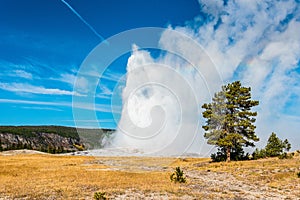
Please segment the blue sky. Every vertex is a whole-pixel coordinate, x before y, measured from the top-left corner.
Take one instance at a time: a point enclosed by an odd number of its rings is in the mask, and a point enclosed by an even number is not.
[[[74,79],[81,64],[90,51],[100,43],[101,39],[85,24],[60,0],[47,0],[43,1],[35,0],[22,1],[14,0],[10,1],[0,0],[0,6],[0,53],[0,108],[2,112],[0,119],[0,125],[31,125],[50,124],[74,126],[72,110],[72,92]],[[127,1],[113,0],[96,1],[92,0],[84,1],[76,1],[66,0],[96,32],[104,38],[108,38],[120,32],[139,27],[166,27],[170,25],[182,25],[199,13],[198,1],[172,0],[161,1],[157,0],[151,1],[145,1],[131,0]],[[114,80],[107,80],[99,90],[99,96],[103,93],[103,98],[96,98],[96,103],[100,105],[110,105],[109,95],[114,85]],[[110,76],[119,76],[125,73],[128,54],[117,60],[110,68]],[[105,112],[97,112],[98,118],[102,121],[101,126],[107,128],[115,128],[116,125],[108,108]]]
[[[61,125],[74,126],[72,96],[79,97],[84,94],[80,91],[73,91],[73,85],[81,65],[93,49],[102,42],[102,38],[108,39],[124,31],[144,27],[160,27],[180,32],[188,36],[201,45],[213,63],[224,84],[236,80],[241,80],[242,84],[251,87],[253,98],[260,101],[260,105],[256,108],[258,112],[257,123],[257,133],[263,144],[272,132],[276,132],[280,138],[288,138],[294,147],[299,148],[300,108],[300,0],[241,1],[225,0],[154,0],[150,1],[130,0],[126,1],[116,0],[86,1],[64,0],[29,0],[25,1],[13,0],[0,0],[0,87],[0,108],[2,112],[0,119],[0,125]],[[115,128],[122,108],[121,92],[126,80],[121,81],[121,85],[116,84],[125,73],[130,51],[114,61],[103,74],[101,84],[97,86],[95,100],[97,120],[102,128]],[[184,78],[189,72],[188,67],[170,55],[171,53],[149,50],[136,53],[131,61],[134,65],[141,61],[149,60],[172,66],[181,66]],[[161,36],[158,46],[171,50],[181,50],[183,55],[199,58],[187,43],[182,42],[167,30]],[[86,105],[76,105],[82,116],[82,126],[95,127],[95,121],[86,117],[92,108]],[[214,75],[208,73],[204,79],[209,86],[215,83]],[[120,97],[115,99],[116,110],[112,114],[111,97],[113,93]],[[82,87],[88,84],[86,79],[78,79]],[[199,67],[204,73],[207,69],[199,62]],[[75,11],[71,10],[66,4],[70,5]],[[212,98],[203,98],[207,102]],[[191,78],[196,83],[200,82]]]

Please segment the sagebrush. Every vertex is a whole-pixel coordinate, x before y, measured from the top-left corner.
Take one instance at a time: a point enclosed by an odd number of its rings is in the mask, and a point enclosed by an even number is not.
[[[171,182],[180,183],[186,183],[186,178],[184,174],[183,170],[180,169],[180,167],[176,167],[175,171],[170,175],[170,178]]]
[[[106,200],[107,199],[106,194],[105,192],[95,192],[94,195],[94,199],[97,200]]]

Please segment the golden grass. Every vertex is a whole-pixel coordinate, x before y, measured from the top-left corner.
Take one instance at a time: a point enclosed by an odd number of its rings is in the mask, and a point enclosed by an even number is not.
[[[170,192],[176,192],[180,186],[169,183],[169,172],[149,171],[125,171],[115,170],[112,166],[112,170],[108,170],[108,166],[99,163],[97,158],[92,157],[72,156],[38,155],[16,155],[14,156],[0,156],[0,197],[7,196],[11,198],[19,198],[26,197],[39,199],[52,197],[56,199],[79,199],[91,198],[96,191],[104,191],[110,193],[121,193],[127,189],[133,189],[145,191],[161,192],[165,191]],[[139,160],[141,165],[141,158],[126,158],[113,158],[118,161],[130,161]],[[144,163],[156,163],[150,158],[146,158]],[[102,158],[102,161],[113,160],[112,158]],[[156,158],[157,161],[164,160]]]
[[[77,156],[65,156],[42,154],[29,155],[25,154],[5,156],[0,154],[0,199],[6,197],[12,199],[16,198],[39,199],[92,199],[94,193],[98,191],[106,192],[108,196],[113,196],[117,194],[123,194],[127,191],[140,191],[146,194],[156,193],[161,194],[167,193],[175,197],[181,197],[186,194],[201,200],[203,190],[193,188],[195,184],[197,188],[201,188],[201,182],[188,179],[188,183],[183,185],[171,183],[169,177],[174,168],[179,166],[185,171],[195,172],[204,173],[208,172],[227,173],[232,175],[238,180],[242,180],[250,184],[263,185],[280,190],[285,189],[296,191],[300,191],[300,178],[297,178],[296,174],[300,169],[300,156],[296,157],[292,159],[282,160],[275,158],[253,161],[234,162],[226,163],[210,163],[208,158],[188,158],[184,159],[166,158],[126,157],[99,157]],[[224,191],[224,188],[218,187],[211,188],[211,192],[217,192],[225,198],[234,198],[232,191]],[[210,198],[209,191],[204,198]],[[203,186],[208,187],[203,182]]]

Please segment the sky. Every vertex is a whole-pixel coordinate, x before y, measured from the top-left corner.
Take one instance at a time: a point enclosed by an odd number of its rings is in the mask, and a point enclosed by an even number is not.
[[[0,118],[0,125],[48,125],[52,124],[74,126],[72,108],[73,84],[81,64],[85,58],[102,40],[75,14],[60,0],[48,0],[42,1],[36,0],[22,1],[14,0],[10,1],[0,0],[0,6],[0,55],[0,108],[4,114]],[[172,0],[161,1],[157,0],[151,1],[145,1],[131,0],[127,1],[113,0],[106,0],[96,1],[92,0],[82,1],[65,0],[102,38],[108,38],[123,31],[141,27],[166,27],[170,24],[175,25],[182,25],[198,13],[199,9],[197,1]],[[102,126],[106,128],[116,128],[116,123],[111,118],[110,109],[106,105],[110,104],[109,96],[113,83],[99,88],[99,97],[101,92],[103,97],[95,99],[98,104],[108,108],[102,112],[96,114],[101,116]],[[116,63],[111,75],[125,74],[128,55]]]
[[[241,1],[223,0],[163,0],[144,1],[132,0],[125,1],[115,0],[88,1],[57,0],[34,1],[0,0],[0,82],[0,108],[2,112],[0,119],[0,125],[60,125],[75,126],[74,118],[79,115],[84,117],[75,120],[82,126],[95,128],[95,119],[86,117],[91,110],[96,110],[96,120],[102,128],[116,128],[120,119],[123,124],[127,123],[124,113],[124,101],[132,106],[141,105],[156,106],[154,102],[159,101],[174,114],[174,109],[168,105],[169,100],[161,99],[164,90],[157,90],[155,99],[147,97],[150,90],[134,96],[135,101],[131,101],[127,93],[135,84],[132,80],[143,82],[139,71],[135,73],[129,71],[140,65],[151,63],[168,65],[184,78],[194,91],[198,91],[196,97],[198,107],[190,102],[190,98],[183,98],[181,103],[188,113],[200,108],[202,103],[210,101],[212,94],[220,89],[221,85],[238,79],[244,85],[252,88],[252,98],[260,101],[260,105],[254,109],[258,112],[256,132],[261,139],[260,145],[265,144],[267,137],[274,131],[281,138],[287,138],[292,144],[292,148],[300,148],[300,31],[300,0],[273,0],[261,1],[245,0]],[[86,90],[91,80],[81,76],[81,70],[104,45],[111,48],[115,45],[110,38],[118,38],[125,31],[144,27],[159,27],[163,29],[160,33],[156,51],[152,49],[135,50],[140,44],[136,35],[137,42],[132,41],[133,50],[118,56],[102,74],[100,83],[96,84],[93,98],[91,102],[74,103],[74,99],[82,100],[87,95]],[[155,77],[157,81],[172,85],[176,84],[177,79],[158,70],[150,70],[142,73]],[[202,125],[204,121],[200,113],[196,121],[189,115],[183,115],[190,119],[185,122],[192,130],[195,124]],[[142,124],[141,119],[148,119],[148,115],[137,113],[128,113],[131,118]],[[197,67],[203,77],[198,76],[196,72],[190,69],[192,65]],[[193,41],[201,46],[201,51],[194,45]],[[178,96],[185,95],[184,91],[178,91]],[[151,40],[150,36],[145,36],[143,40]],[[101,60],[101,53],[96,59]],[[142,110],[150,111],[144,106]],[[182,58],[174,56],[174,52]],[[210,59],[204,61],[203,56]],[[208,91],[202,88],[209,87]],[[177,33],[185,35],[180,37]]]

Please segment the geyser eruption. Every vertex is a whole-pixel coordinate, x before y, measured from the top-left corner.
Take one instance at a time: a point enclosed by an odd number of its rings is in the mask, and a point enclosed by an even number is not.
[[[133,52],[128,61],[126,86],[122,93],[123,103],[122,116],[118,126],[118,129],[113,140],[113,145],[131,150],[137,150],[149,154],[154,153],[163,154],[167,154],[183,152],[190,145],[194,138],[197,128],[197,123],[191,123],[191,119],[197,120],[197,116],[199,116],[197,101],[194,95],[191,87],[185,79],[181,76],[179,72],[167,65],[160,64],[152,59],[149,53],[143,50],[139,51],[136,46],[133,46]],[[185,121],[190,116],[190,122]]]
[[[120,122],[109,147],[119,147],[133,149],[137,149],[146,153],[179,154],[186,150],[209,155],[208,150],[199,127],[203,124],[201,120],[200,106],[205,102],[210,102],[212,96],[223,84],[219,72],[226,83],[238,79],[244,84],[252,88],[253,98],[260,101],[257,129],[263,145],[266,141],[269,133],[275,131],[281,134],[285,134],[290,141],[294,141],[293,147],[299,148],[299,134],[297,134],[299,127],[299,116],[293,112],[299,108],[299,92],[300,28],[300,3],[294,0],[280,1],[235,1],[199,0],[200,12],[193,20],[186,22],[186,26],[165,29],[157,28],[143,28],[126,31],[107,39],[109,46],[102,43],[97,46],[86,59],[80,68],[74,88],[74,93],[87,94],[83,96],[73,95],[73,112],[76,126],[81,127],[85,126],[85,121],[98,121],[96,111],[103,111],[102,107],[95,105],[95,91],[100,79],[104,72],[115,59],[131,50],[132,44],[136,44],[142,49],[159,49],[166,52],[154,60],[146,50],[139,50],[135,47],[128,62],[125,87],[122,95],[123,105]],[[119,106],[120,102],[111,106],[113,108]],[[102,127],[96,122],[93,127]]]
[[[122,96],[123,104],[121,116],[117,131],[114,135],[110,147],[122,148],[130,152],[141,152],[145,154],[160,155],[179,155],[189,152],[199,153],[203,140],[199,140],[200,131],[201,103],[209,93],[205,84],[207,80],[203,80],[201,72],[201,67],[196,67],[204,64],[208,67],[212,65],[211,61],[204,60],[204,54],[202,50],[193,49],[203,58],[185,52],[169,52],[165,55],[161,56],[157,59],[153,59],[147,50],[139,50],[137,46],[133,44],[132,54],[128,60],[127,66],[126,85],[123,91]],[[181,38],[175,34],[172,39],[177,39],[177,45],[190,45],[191,48],[195,47],[188,38]],[[169,37],[167,38],[162,37],[160,43],[163,49],[168,49],[168,46],[164,47],[164,42],[168,43],[172,31],[166,31]]]
[[[121,102],[118,92],[113,92],[111,108],[113,113],[122,113],[116,131],[111,137],[104,139],[105,149],[94,153],[98,155],[103,153],[123,155],[130,153],[146,155],[181,155],[185,153],[197,153],[203,156],[209,153],[201,132],[201,105],[211,99],[211,95],[222,85],[222,81],[212,61],[196,40],[182,32],[171,29],[153,28],[142,28],[125,32],[108,39],[109,46],[102,43],[93,50],[83,63],[77,76],[74,91],[86,91],[86,95],[80,96],[73,96],[73,113],[76,125],[81,128],[87,120],[98,122],[96,111],[102,111],[95,103],[96,89],[99,85],[99,79],[110,64],[120,56],[131,51],[131,55],[128,60],[125,74],[126,82],[125,86],[119,81],[115,88],[115,91],[122,87]],[[154,58],[150,55],[151,49],[159,50],[161,54]],[[80,108],[87,106],[92,109],[83,112]],[[122,101],[122,110],[118,109]],[[79,128],[78,133],[83,134]],[[89,83],[86,87],[84,83]]]

